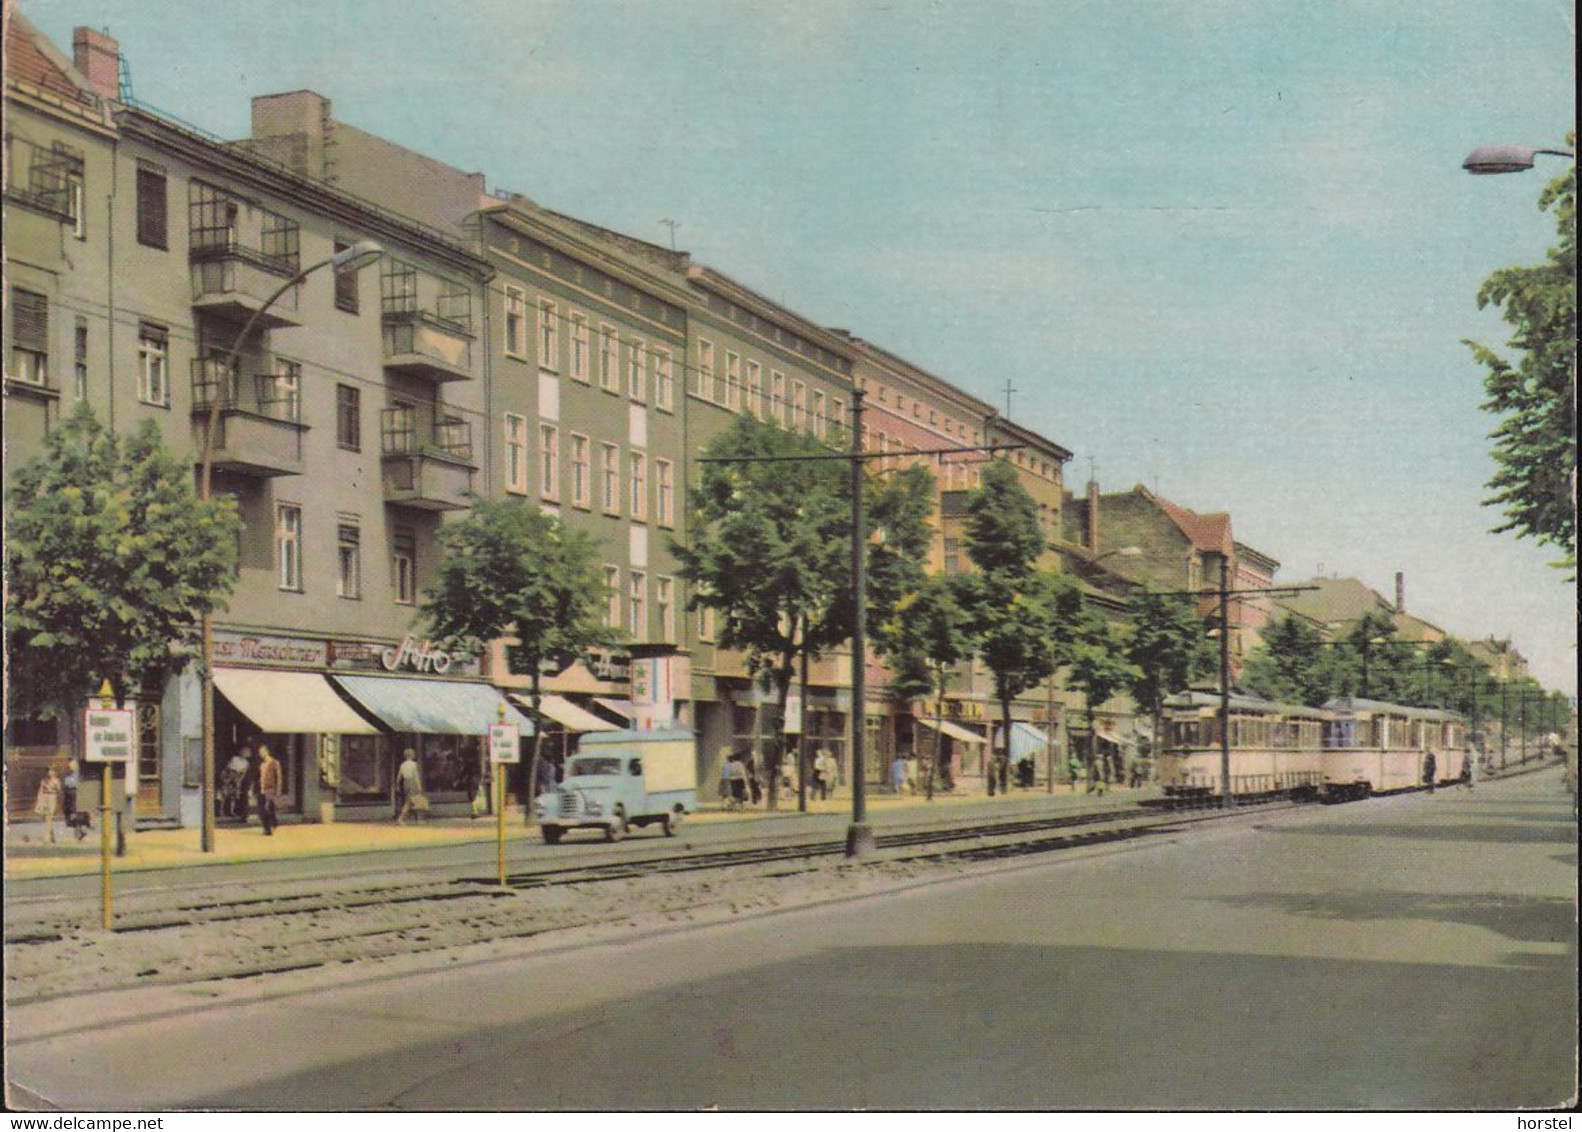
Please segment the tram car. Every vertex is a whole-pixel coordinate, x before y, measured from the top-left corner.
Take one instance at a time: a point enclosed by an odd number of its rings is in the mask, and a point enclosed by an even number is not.
[[[1323,736],[1328,713],[1320,709],[1281,703],[1243,694],[1229,696],[1229,740],[1231,789],[1234,796],[1317,796],[1325,782]],[[1164,739],[1159,759],[1159,775],[1167,799],[1185,802],[1219,796],[1221,789],[1220,695],[1216,692],[1192,691],[1172,696],[1163,706]]]
[[[1325,797],[1338,800],[1415,788],[1428,784],[1428,755],[1434,755],[1433,779],[1436,783],[1456,781],[1469,751],[1465,722],[1459,714],[1438,709],[1413,707],[1345,696],[1324,704],[1323,759]]]

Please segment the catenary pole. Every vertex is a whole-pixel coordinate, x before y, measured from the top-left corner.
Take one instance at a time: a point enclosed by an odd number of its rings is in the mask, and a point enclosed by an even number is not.
[[[853,593],[853,625],[851,641],[852,727],[852,823],[848,831],[846,851],[848,856],[857,856],[873,851],[874,833],[866,820],[864,749],[866,725],[865,684],[866,651],[865,640],[866,596],[866,536],[863,491],[864,485],[862,436],[863,390],[854,388],[850,437],[851,537],[851,574]]]

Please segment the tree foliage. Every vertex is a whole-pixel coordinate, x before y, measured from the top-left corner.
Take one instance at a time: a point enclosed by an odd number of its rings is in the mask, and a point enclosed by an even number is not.
[[[1333,669],[1328,660],[1322,636],[1317,628],[1303,618],[1289,613],[1272,619],[1262,632],[1260,645],[1247,656],[1242,675],[1246,686],[1258,695],[1280,702],[1318,707],[1336,694]]]
[[[109,432],[86,404],[81,404],[47,437],[44,453],[20,470],[8,501],[6,627],[9,666],[8,692],[14,709],[48,715],[66,714],[108,680],[117,702],[163,680],[199,653],[202,615],[220,608],[234,585],[239,522],[233,498],[222,495],[205,503],[197,498],[190,468],[163,447],[155,425],[148,420],[125,439]]]
[[[1211,651],[1201,623],[1195,614],[1192,599],[1186,596],[1145,591],[1131,600],[1131,628],[1124,638],[1124,655],[1135,671],[1127,687],[1137,705],[1157,718],[1165,699],[1188,686],[1192,679],[1208,671],[1212,662]]]
[[[547,665],[559,669],[587,656],[590,650],[614,643],[614,635],[602,622],[608,594],[598,568],[601,557],[597,544],[584,532],[568,530],[558,518],[546,514],[520,499],[476,504],[464,519],[444,527],[439,538],[447,556],[440,562],[438,584],[424,594],[420,614],[434,638],[445,647],[478,653],[496,638],[515,638],[506,653],[510,670],[530,676],[534,728],[527,794],[536,784],[541,735],[541,674]]]
[[[1068,662],[1067,683],[1082,693],[1088,725],[1089,743],[1088,761],[1091,766],[1097,753],[1096,709],[1119,692],[1138,682],[1143,677],[1140,668],[1128,659],[1121,635],[1099,614],[1088,610],[1084,615]],[[1120,771],[1117,766],[1109,769],[1111,780]]]
[[[1507,345],[1514,353],[1514,361],[1477,342],[1466,342],[1486,373],[1484,410],[1500,419],[1491,435],[1496,471],[1488,486],[1495,492],[1485,503],[1503,508],[1505,521],[1495,529],[1560,549],[1564,558],[1555,565],[1574,571],[1576,556],[1576,254],[1575,167],[1574,162],[1540,194],[1539,209],[1554,209],[1559,239],[1542,265],[1508,267],[1492,274],[1477,292],[1478,307],[1496,306],[1513,331]]]

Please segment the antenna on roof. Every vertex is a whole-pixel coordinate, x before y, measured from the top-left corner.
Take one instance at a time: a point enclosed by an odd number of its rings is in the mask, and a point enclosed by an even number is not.
[[[682,225],[680,223],[670,219],[662,219],[658,222],[663,226],[666,226],[670,231],[670,246],[672,251],[677,251],[675,231]]]

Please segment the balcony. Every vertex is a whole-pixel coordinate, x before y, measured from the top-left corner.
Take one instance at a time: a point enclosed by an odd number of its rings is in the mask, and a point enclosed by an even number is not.
[[[409,409],[390,409],[381,414],[381,459],[385,501],[389,504],[431,511],[461,510],[472,505],[472,477],[478,466],[473,460],[470,423],[457,420],[443,420],[435,423],[427,439],[423,437]]]
[[[385,368],[439,383],[472,379],[471,359],[472,335],[466,323],[420,309],[397,310],[383,313],[384,363]]]
[[[234,243],[219,243],[208,246],[194,246],[189,253],[194,309],[236,321],[246,321],[263,308],[273,294],[296,275],[295,263],[286,257],[274,257]],[[294,285],[278,298],[259,322],[262,329],[301,325],[298,309],[299,285]]]
[[[244,392],[248,388],[239,375],[228,372],[222,360],[198,360],[193,363],[192,396],[195,440],[201,446],[214,398],[221,397],[213,457],[213,468],[259,478],[299,474],[304,470],[303,435],[309,427],[301,423],[299,394],[281,375],[255,374],[249,396]]]

